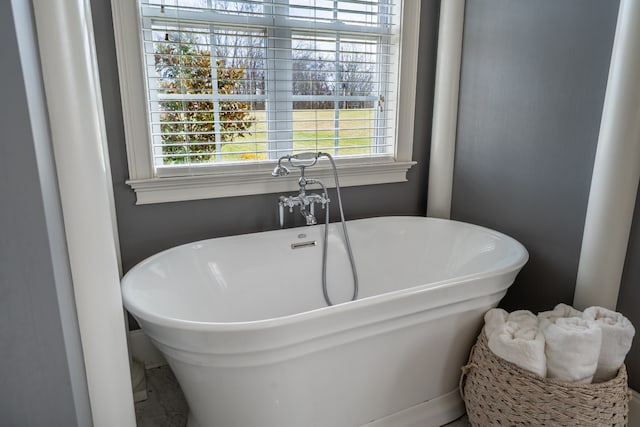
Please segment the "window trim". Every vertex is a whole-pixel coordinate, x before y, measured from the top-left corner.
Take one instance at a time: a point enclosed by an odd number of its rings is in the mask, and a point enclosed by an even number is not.
[[[142,56],[139,49],[141,45],[139,12],[137,2],[129,0],[111,0],[123,115],[129,178],[126,182],[136,192],[136,204],[159,203],[268,193],[295,190],[297,178],[291,177],[275,179],[270,175],[275,161],[246,164],[217,165],[218,170],[208,174],[176,177],[155,177],[148,127],[148,119]],[[394,157],[348,159],[344,158],[336,159],[339,169],[341,186],[354,186],[408,181],[405,174],[416,163],[412,158],[417,77],[417,56],[420,25],[420,0],[403,0],[401,7],[400,63],[395,137],[396,145]],[[326,165],[314,168],[314,176],[325,180],[329,186],[334,186],[333,177]]]

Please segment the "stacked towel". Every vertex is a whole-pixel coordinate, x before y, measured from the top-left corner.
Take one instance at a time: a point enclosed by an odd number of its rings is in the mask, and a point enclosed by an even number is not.
[[[555,378],[566,382],[591,383],[598,365],[602,338],[602,331],[595,322],[573,317],[557,317],[550,316],[542,318],[541,325],[546,344],[545,351],[547,362],[547,374],[549,378]]]
[[[528,311],[522,310],[516,311],[509,314],[501,309],[491,309],[485,315],[485,334],[488,339],[488,346],[494,354],[520,367],[543,377],[546,375],[546,358],[544,350],[544,337],[537,327],[537,317]]]
[[[509,313],[501,309],[491,309],[485,315],[484,333],[487,337],[489,349],[498,356],[520,367],[543,377],[547,376],[567,382],[586,383],[607,381],[615,377],[631,346],[635,331],[629,320],[619,313],[600,307],[590,307],[583,313],[566,304],[558,304],[553,310],[539,313],[537,316],[527,310],[520,310]]]
[[[582,318],[582,312],[566,304],[561,303],[557,304],[553,310],[538,313],[539,328],[543,329],[550,323],[555,322],[559,318],[568,318],[575,317]]]
[[[490,310],[485,313],[484,318],[485,323],[484,328],[485,335],[489,338],[494,332],[497,328],[504,324],[507,320],[508,313],[502,309],[495,308]]]
[[[526,327],[533,328],[538,327],[538,319],[534,314],[527,310],[518,310],[508,314],[504,309],[492,309],[485,313],[484,319],[485,321],[485,336],[490,337],[497,328],[506,322],[513,322],[517,324],[522,328]]]
[[[601,382],[609,380],[615,377],[625,358],[631,346],[633,338],[635,334],[635,329],[628,319],[621,314],[602,307],[588,307],[583,314],[583,318],[594,322],[602,329],[602,344],[594,377],[592,382]]]
[[[507,321],[514,322],[520,325],[521,327],[534,328],[538,327],[538,317],[531,312],[527,310],[517,310],[509,313],[507,317]]]
[[[547,366],[545,352],[545,342],[544,337],[537,327],[523,327],[515,322],[508,321],[497,327],[493,334],[488,339],[488,346],[491,351],[498,356],[522,368],[540,376],[545,378]]]

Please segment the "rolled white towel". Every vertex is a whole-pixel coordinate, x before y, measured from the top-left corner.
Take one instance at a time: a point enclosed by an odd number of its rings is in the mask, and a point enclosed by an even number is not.
[[[517,310],[508,314],[506,321],[511,322],[517,323],[522,328],[528,327],[533,328],[538,327],[538,320],[537,316],[530,311],[526,310]]]
[[[484,316],[485,325],[484,328],[485,335],[489,338],[497,328],[505,323],[507,318],[508,314],[505,310],[497,308],[493,308],[486,312]]]
[[[559,318],[563,318],[576,317],[581,318],[583,313],[576,309],[571,306],[566,304],[561,303],[557,304],[553,310],[538,313],[539,328],[544,329],[548,323],[552,322]]]
[[[583,313],[583,319],[595,321],[602,330],[602,344],[599,356],[597,369],[592,382],[602,382],[607,381],[615,377],[625,358],[631,346],[633,338],[635,334],[635,329],[629,320],[621,314],[602,307],[594,306],[586,309]]]
[[[485,334],[487,338],[501,325],[508,321],[518,324],[520,328],[529,327],[538,327],[538,321],[536,315],[526,310],[519,310],[509,313],[502,309],[495,308],[486,312],[484,317],[485,323]]]
[[[494,354],[522,368],[542,377],[546,376],[547,363],[546,362],[544,336],[537,327],[521,327],[518,323],[507,321],[497,327],[488,339],[488,347]]]
[[[545,326],[542,330],[546,341],[545,350],[547,361],[547,377],[567,382],[583,383],[587,384],[591,383],[597,368],[602,340],[602,332],[598,325],[594,322],[575,317],[559,317],[552,321],[547,318]]]

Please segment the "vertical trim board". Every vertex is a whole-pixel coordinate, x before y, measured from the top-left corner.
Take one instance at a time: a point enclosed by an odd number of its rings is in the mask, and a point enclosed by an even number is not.
[[[456,137],[458,102],[464,20],[465,0],[449,0],[441,3],[440,19],[439,24],[434,105],[429,171],[427,203],[427,216],[450,219],[453,182],[454,162]]]
[[[35,0],[33,4],[46,98],[67,243],[78,319],[85,364],[90,404],[94,427],[132,427],[136,426],[120,286],[112,188],[101,96],[89,0]]]
[[[132,358],[144,364],[145,369],[150,369],[166,365],[167,363],[164,357],[156,348],[148,337],[144,333],[140,328],[129,332],[128,335],[129,346]]]
[[[586,216],[573,305],[580,310],[593,304],[615,310],[622,276],[640,176],[640,87],[637,83],[637,77],[640,73],[640,0],[622,0],[620,5],[600,129]]]

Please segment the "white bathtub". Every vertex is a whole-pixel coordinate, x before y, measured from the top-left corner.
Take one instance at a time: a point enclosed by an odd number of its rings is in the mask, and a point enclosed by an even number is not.
[[[489,229],[453,221],[416,217],[381,217],[347,222],[360,282],[359,300],[347,303],[352,293],[352,276],[338,223],[330,225],[328,287],[335,306],[325,307],[321,285],[322,225],[213,239],[180,246],[153,256],[133,268],[122,280],[124,304],[166,358],[181,385],[191,411],[189,425],[193,427],[381,427],[438,426],[459,417],[465,410],[456,390],[461,366],[465,363],[471,345],[481,326],[483,313],[499,302],[528,258],[527,250],[514,239]],[[292,250],[292,243],[314,242],[319,244]]]

